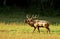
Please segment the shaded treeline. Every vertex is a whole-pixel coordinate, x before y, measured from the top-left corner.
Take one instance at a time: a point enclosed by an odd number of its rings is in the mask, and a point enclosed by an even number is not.
[[[13,6],[13,5],[22,7],[26,7],[35,6],[33,5],[38,6],[41,8],[42,6],[43,8],[46,7],[44,8],[49,7],[50,7],[54,8],[52,7],[56,8],[60,8],[60,0],[0,0],[0,5],[4,5],[5,6],[6,5]]]
[[[49,15],[50,16],[52,14],[52,16],[54,15],[54,16],[60,16],[59,11],[60,11],[60,0],[0,0],[0,6],[4,6],[5,7],[5,6],[10,6],[11,7],[11,6],[19,7],[20,8],[26,9],[25,12],[28,12],[29,13],[29,10],[31,14],[33,13],[34,14],[36,13],[37,14],[37,13],[41,15],[46,15],[46,16]],[[53,14],[52,13],[53,13]]]
[[[32,14],[36,14],[40,16],[40,19],[45,19],[48,20],[53,23],[52,24],[59,24],[60,23],[59,17],[60,17],[60,0],[0,0],[0,20],[1,22],[5,22],[8,23],[9,22],[10,23],[10,22],[20,22],[23,21],[26,15],[26,14],[30,14],[31,16]],[[44,16],[48,17],[48,16],[53,18],[45,18]],[[56,18],[53,17],[56,17]],[[57,17],[58,17],[58,20]],[[41,17],[42,17],[42,18]],[[44,17],[44,18],[43,17]],[[56,19],[56,20],[55,19]]]

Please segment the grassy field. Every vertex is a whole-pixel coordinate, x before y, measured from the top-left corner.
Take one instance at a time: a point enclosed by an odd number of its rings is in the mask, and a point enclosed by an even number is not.
[[[53,12],[52,12],[52,10],[50,11],[50,9],[49,10],[47,10],[44,13],[47,14],[47,16],[50,16],[50,17],[45,17],[45,16],[43,17],[43,15],[41,17],[38,18],[42,20],[46,20],[52,23],[50,24],[51,33],[50,34],[47,33],[47,30],[45,28],[40,28],[40,31],[42,32],[38,33],[37,28],[36,31],[34,33],[31,32],[33,31],[33,27],[30,27],[29,25],[23,23],[26,15],[26,14],[30,14],[30,13],[35,14],[36,12],[39,13],[41,15],[40,13],[43,13],[40,10],[32,9],[31,10],[29,9],[26,10],[26,9],[23,9],[22,8],[21,9],[17,7],[17,8],[13,7],[11,8],[11,7],[0,7],[0,12],[1,14],[0,14],[0,39],[60,39],[60,17],[57,17],[57,16],[60,16],[59,14],[58,14],[56,17],[53,17],[54,16],[58,13],[59,13],[58,9],[57,11],[55,11],[53,10]],[[52,14],[49,14],[49,13],[52,13]],[[53,14],[53,13],[55,13]],[[52,15],[54,15],[52,16]],[[56,14],[55,14],[56,13]],[[52,17],[51,16],[52,16]]]
[[[33,28],[33,27],[28,26],[30,25],[24,24],[17,24],[13,23],[9,24],[0,23],[0,39],[60,39],[60,25],[55,25],[57,26],[53,25],[50,25],[51,32],[52,33],[48,34],[46,29],[44,28],[40,28],[40,31],[42,32],[38,33],[36,28],[36,31],[33,33],[32,34]]]

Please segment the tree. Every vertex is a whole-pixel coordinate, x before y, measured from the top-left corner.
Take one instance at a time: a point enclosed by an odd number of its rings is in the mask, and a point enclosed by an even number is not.
[[[4,0],[3,3],[4,7],[6,5],[6,1],[8,0]]]

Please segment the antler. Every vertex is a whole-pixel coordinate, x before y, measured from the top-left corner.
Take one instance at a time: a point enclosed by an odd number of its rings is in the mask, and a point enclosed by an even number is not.
[[[32,15],[33,20],[34,19],[36,19],[40,16],[38,15]]]
[[[29,15],[27,13],[26,18],[29,18]]]

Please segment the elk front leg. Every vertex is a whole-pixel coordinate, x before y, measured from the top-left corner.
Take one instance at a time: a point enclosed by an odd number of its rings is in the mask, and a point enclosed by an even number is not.
[[[37,29],[36,28],[35,26],[33,32]]]
[[[40,33],[40,30],[38,26],[37,28],[39,33]]]

